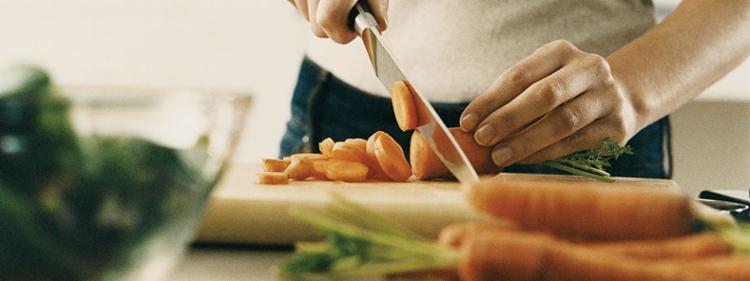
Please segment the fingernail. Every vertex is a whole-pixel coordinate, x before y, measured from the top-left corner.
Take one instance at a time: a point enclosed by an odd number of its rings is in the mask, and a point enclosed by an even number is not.
[[[487,124],[483,126],[478,130],[476,134],[477,142],[482,145],[489,145],[492,140],[495,136],[495,131],[492,125]]]
[[[467,131],[469,131],[474,130],[477,124],[478,120],[478,118],[475,113],[471,113],[466,116],[462,118],[460,122],[461,128]]]
[[[503,166],[513,155],[512,149],[505,147],[496,150],[492,152],[492,158],[494,163],[499,166]]]

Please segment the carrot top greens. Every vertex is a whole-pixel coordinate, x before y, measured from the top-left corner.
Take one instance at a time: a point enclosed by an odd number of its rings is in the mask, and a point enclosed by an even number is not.
[[[453,268],[458,264],[459,256],[456,250],[438,245],[433,241],[420,236],[376,213],[354,203],[335,193],[333,195],[334,203],[320,213],[314,213],[297,209],[291,212],[291,216],[311,224],[320,230],[327,240],[320,242],[297,242],[295,255],[274,269],[278,277],[289,280],[330,280],[360,278],[370,276],[375,276],[430,269]]]
[[[556,160],[547,161],[543,163],[544,165],[573,174],[591,178],[597,180],[607,182],[614,182],[614,178],[604,169],[611,167],[610,160],[617,160],[620,156],[627,155],[633,155],[632,149],[628,146],[621,147],[617,143],[613,142],[607,138],[603,142],[599,148],[581,152],[577,152]]]

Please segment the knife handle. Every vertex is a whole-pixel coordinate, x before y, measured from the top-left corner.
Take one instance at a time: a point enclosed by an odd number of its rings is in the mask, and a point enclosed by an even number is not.
[[[371,12],[366,0],[359,0],[352,9],[349,14],[348,21],[349,26],[354,30],[361,36],[364,31],[369,28],[374,31],[379,31],[379,27],[375,18]]]

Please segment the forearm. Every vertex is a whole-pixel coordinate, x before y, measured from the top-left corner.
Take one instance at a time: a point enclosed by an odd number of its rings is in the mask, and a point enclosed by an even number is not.
[[[634,104],[639,129],[669,114],[698,95],[709,86],[746,59],[750,53],[750,1],[744,0],[722,1],[686,0],[668,17],[661,23],[637,39],[613,53],[607,58],[615,78]]]

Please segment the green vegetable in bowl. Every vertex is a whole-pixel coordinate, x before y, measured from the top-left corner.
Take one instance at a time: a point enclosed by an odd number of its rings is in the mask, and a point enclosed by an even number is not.
[[[202,173],[203,162],[207,160],[206,143],[202,142],[192,148],[179,150],[138,138],[123,136],[99,136],[83,137],[76,134],[68,119],[70,104],[67,99],[57,94],[47,75],[39,67],[17,66],[0,72],[0,265],[0,278],[4,280],[89,280],[118,279],[133,262],[133,252],[160,232],[177,235],[183,231],[182,225],[192,223],[186,218],[198,211],[216,179]]]

